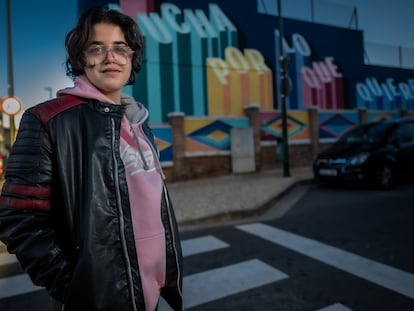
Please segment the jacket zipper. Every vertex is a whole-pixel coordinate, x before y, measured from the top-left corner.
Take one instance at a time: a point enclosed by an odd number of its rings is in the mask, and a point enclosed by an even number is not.
[[[177,282],[178,286],[177,287],[182,303],[184,303],[183,295],[180,288],[181,284],[179,282],[181,274],[180,266],[179,266],[178,262],[179,262],[178,258],[178,254],[176,246],[176,237],[173,228],[170,210],[170,203],[169,201],[165,184],[163,184],[163,191],[167,206],[167,210],[169,221],[170,229],[172,236],[172,243],[174,251],[175,258],[177,266],[178,275]],[[184,310],[184,306],[182,306],[182,310]]]
[[[134,291],[132,274],[132,270],[130,262],[129,255],[126,244],[125,229],[124,217],[122,208],[119,181],[117,162],[115,154],[115,122],[113,118],[111,119],[112,131],[112,153],[114,168],[114,174],[116,197],[117,205],[119,216],[120,237],[123,251],[127,266],[127,273],[129,286],[133,309],[135,311],[137,311],[137,307],[135,301],[135,295]]]

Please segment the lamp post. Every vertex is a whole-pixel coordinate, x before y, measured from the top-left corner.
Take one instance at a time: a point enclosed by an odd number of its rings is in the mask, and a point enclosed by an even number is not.
[[[14,86],[13,69],[12,46],[11,23],[11,5],[10,0],[6,0],[6,6],[7,40],[7,54],[8,76],[8,96],[13,98],[14,94]],[[10,147],[13,145],[15,137],[15,115],[9,115],[10,123],[9,122],[10,132]]]
[[[44,87],[44,90],[48,92],[49,94],[49,99],[52,99],[53,93],[52,87]]]
[[[278,0],[278,9],[279,31],[279,56],[280,78],[280,91],[279,89],[280,97],[282,121],[282,144],[283,144],[281,149],[283,162],[283,177],[290,177],[289,151],[287,121],[286,97],[287,97],[291,90],[291,83],[287,75],[288,59],[284,56],[283,41],[283,26],[281,8],[281,0]]]

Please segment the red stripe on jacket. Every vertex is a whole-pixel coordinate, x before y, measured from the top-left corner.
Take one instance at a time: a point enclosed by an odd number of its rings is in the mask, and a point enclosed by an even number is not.
[[[2,196],[0,198],[0,205],[3,206],[12,206],[13,208],[20,209],[30,209],[43,210],[47,211],[51,209],[51,204],[50,200],[28,199],[24,199],[12,197],[8,197]]]
[[[14,184],[5,183],[2,189],[2,193],[13,194],[21,196],[31,196],[49,198],[51,194],[51,189],[48,187],[43,187],[26,185]]]
[[[29,209],[46,210],[50,210],[51,206],[50,198],[51,194],[51,191],[49,187],[44,187],[24,185],[11,184],[5,183],[2,189],[2,195],[0,198],[0,206],[11,206],[18,209]]]
[[[85,99],[76,96],[70,95],[63,95],[56,98],[40,104],[31,108],[31,111],[39,118],[43,125],[46,125],[49,120],[59,113],[65,110],[80,104],[86,103]]]

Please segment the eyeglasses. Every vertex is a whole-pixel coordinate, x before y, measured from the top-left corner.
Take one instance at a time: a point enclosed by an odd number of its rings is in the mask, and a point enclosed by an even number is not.
[[[134,52],[129,46],[121,44],[116,45],[108,46],[93,44],[86,49],[85,53],[88,63],[93,66],[102,63],[107,57],[109,51],[112,57],[114,58],[117,64],[122,65],[126,65],[131,58]]]

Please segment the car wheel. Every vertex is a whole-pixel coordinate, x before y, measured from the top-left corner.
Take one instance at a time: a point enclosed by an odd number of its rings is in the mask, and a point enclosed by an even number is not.
[[[382,189],[388,189],[392,187],[394,182],[394,173],[391,167],[387,165],[383,165],[378,167],[375,173],[375,177],[374,182],[376,187]]]

